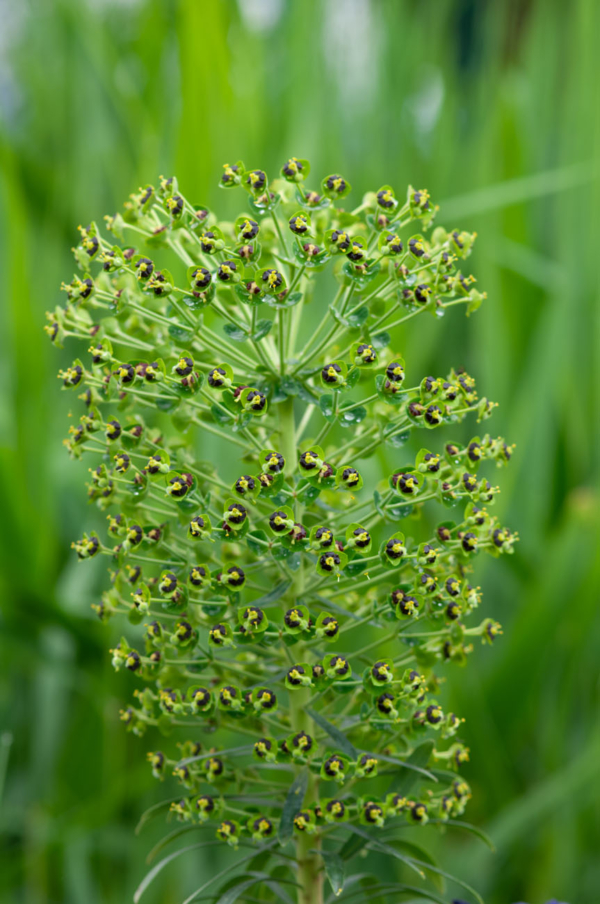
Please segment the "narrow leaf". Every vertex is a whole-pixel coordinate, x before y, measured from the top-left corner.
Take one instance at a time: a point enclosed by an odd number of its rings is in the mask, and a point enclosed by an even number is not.
[[[359,620],[359,616],[354,612],[352,612],[334,603],[325,597],[315,594],[314,599],[319,601],[322,605],[327,607],[327,611],[336,612],[339,614],[355,620]]]
[[[573,165],[540,172],[497,183],[442,202],[444,216],[452,219],[481,213],[573,188],[590,182],[593,177],[592,167],[586,163]]]
[[[365,839],[360,837],[356,834],[351,834],[340,850],[339,853],[343,860],[351,860],[358,852],[364,848],[367,843]]]
[[[197,843],[178,850],[165,857],[148,872],[136,890],[133,899],[135,904],[139,901],[147,888],[166,865],[184,853],[204,847],[222,845],[221,841],[208,841]]]
[[[356,873],[347,877],[345,883],[345,888],[347,893],[344,896],[344,902],[349,898],[349,889],[365,879],[370,879],[373,886],[379,881],[376,876],[370,873]],[[326,904],[333,904],[337,896],[333,894],[327,899]]]
[[[260,882],[268,886],[273,888],[285,904],[293,904],[292,900],[282,888],[279,881],[272,879],[268,873],[260,872],[248,873],[250,877],[243,880],[241,882],[230,888],[218,898],[216,904],[233,904],[240,896],[245,891]]]
[[[476,898],[478,904],[484,904],[483,900],[476,890],[459,878],[435,866],[429,865],[419,860],[413,860],[414,863],[427,869],[451,881],[465,889]]]
[[[342,893],[345,879],[345,864],[343,860],[337,853],[328,851],[321,851],[321,856],[324,862],[326,874],[334,894],[337,897]]]
[[[322,716],[310,709],[306,709],[308,713],[318,726],[323,729],[336,744],[342,752],[354,760],[358,757],[358,753],[356,749],[353,745],[341,731]]]
[[[425,778],[436,783],[438,780],[434,773],[411,761],[412,760],[412,756],[404,760],[379,753],[376,754],[378,759],[398,765],[399,765],[420,774]],[[360,753],[367,753],[368,751],[361,750]],[[424,746],[431,742],[425,742]],[[425,756],[425,752],[423,752],[423,756]]]
[[[171,803],[176,801],[180,798],[173,798],[159,802],[147,809],[141,816],[135,829],[135,835],[139,834],[145,825],[149,823],[153,819],[164,809],[169,807]]]
[[[296,814],[302,806],[308,783],[308,773],[305,768],[296,778],[289,789],[284,803],[279,830],[279,839],[281,843],[286,843],[292,835],[293,831],[293,821]]]
[[[411,755],[402,764],[408,768],[394,777],[388,789],[388,793],[398,793],[403,796],[407,795],[417,780],[419,773],[423,771],[429,761],[433,747],[433,740],[428,740],[415,749]]]
[[[469,823],[457,820],[450,819],[446,820],[440,820],[438,821],[430,820],[430,823],[436,824],[438,822],[445,825],[451,825],[455,827],[463,829],[473,834],[485,843],[492,852],[496,852],[496,848],[491,838],[481,829]]]
[[[229,755],[252,752],[253,744],[247,744],[232,748],[225,748],[217,751],[207,752],[186,758],[179,761],[178,765],[183,766],[193,762],[202,761],[209,759],[214,756]]]
[[[176,838],[202,827],[197,824],[195,825],[190,825],[180,826],[160,839],[149,852],[146,857],[146,862],[149,866],[159,853],[173,841],[176,839]]]
[[[404,884],[396,883],[374,883],[365,888],[355,890],[350,894],[344,896],[343,900],[345,904],[352,899],[356,899],[362,897],[371,904],[378,900],[379,894],[385,894],[385,898],[386,902],[390,901],[389,895],[395,892],[408,892],[416,897],[439,904],[447,904],[446,900],[440,897],[434,892]],[[335,900],[332,896],[326,903],[331,904]]]
[[[433,867],[438,867],[437,863],[430,853],[423,847],[413,842],[402,839],[395,839],[389,841],[390,846],[402,849],[410,856],[414,859],[423,861],[424,864],[428,864]],[[445,884],[443,876],[438,875],[436,872],[432,871],[431,880],[438,890],[443,893],[445,890]],[[422,867],[427,870],[426,866]]]
[[[268,807],[277,809],[281,809],[283,806],[282,802],[276,800],[252,795],[223,794],[225,799],[238,802],[250,804],[257,807]]]
[[[192,901],[197,900],[200,894],[217,881],[225,876],[229,873],[234,871],[255,857],[261,851],[255,849],[249,854],[241,858],[234,863],[225,868],[204,883],[189,896],[185,900],[182,904],[191,904]],[[270,842],[268,845],[264,846],[263,850],[272,848],[277,842]],[[217,841],[216,844],[222,845],[222,842]],[[137,904],[137,899],[134,898],[134,904]]]
[[[286,592],[291,585],[291,581],[286,580],[275,586],[271,591],[255,600],[252,600],[252,605],[263,608],[280,599]]]
[[[376,845],[377,849],[388,855],[400,860],[412,869],[424,880],[425,874],[413,859],[398,852],[390,845],[377,839],[365,830],[357,826],[347,826],[354,833],[360,836],[364,839],[366,844]]]

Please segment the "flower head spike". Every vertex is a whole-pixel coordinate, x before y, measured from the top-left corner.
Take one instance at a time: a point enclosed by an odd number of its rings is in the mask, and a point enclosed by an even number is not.
[[[135,736],[155,736],[148,761],[156,778],[180,782],[166,812],[189,828],[211,821],[218,840],[233,847],[255,845],[277,858],[279,846],[294,838],[299,860],[295,878],[305,899],[321,904],[322,836],[333,827],[342,844],[358,822],[370,836],[382,827],[447,823],[460,817],[472,793],[460,774],[470,755],[461,738],[462,716],[444,710],[435,695],[455,665],[466,665],[476,641],[495,646],[502,630],[493,617],[473,620],[483,594],[469,573],[481,557],[511,554],[519,537],[493,513],[498,491],[488,469],[511,463],[515,446],[460,422],[488,420],[495,408],[463,368],[415,374],[413,340],[395,327],[456,312],[474,313],[486,296],[461,263],[473,250],[475,235],[458,227],[429,229],[438,209],[424,187],[396,193],[387,183],[349,205],[350,183],[335,171],[311,188],[309,161],[289,156],[272,183],[265,169],[227,163],[214,179],[246,204],[229,216],[191,200],[173,175],[131,194],[120,214],[82,228],[74,256],[80,272],[65,286],[66,305],[49,314],[46,331],[55,345],[79,340],[81,356],[58,374],[74,408],[65,447],[76,460],[85,456],[91,527],[73,543],[74,557],[107,562],[111,580],[92,607],[102,621],[123,621],[125,634],[111,649],[112,664],[134,688],[134,700],[120,713],[123,726]],[[410,797],[386,784],[385,774],[414,764]],[[261,861],[267,897],[283,878]],[[432,767],[440,781],[427,782]]]

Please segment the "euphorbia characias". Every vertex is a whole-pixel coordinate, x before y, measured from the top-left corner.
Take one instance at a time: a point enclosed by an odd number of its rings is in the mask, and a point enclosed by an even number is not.
[[[73,390],[83,413],[65,443],[72,457],[90,459],[89,495],[108,523],[73,543],[80,560],[106,555],[111,584],[95,608],[101,619],[122,621],[125,634],[111,651],[114,667],[132,672],[133,700],[120,714],[129,731],[152,738],[148,761],[154,775],[175,790],[161,809],[208,845],[223,843],[234,849],[230,866],[203,878],[193,896],[232,902],[250,893],[254,900],[319,904],[326,898],[388,901],[404,890],[437,902],[440,867],[405,831],[428,823],[444,829],[457,823],[471,794],[459,772],[469,753],[460,739],[461,716],[444,710],[438,699],[439,675],[465,663],[476,639],[490,644],[501,630],[496,621],[474,617],[482,595],[469,579],[475,555],[511,553],[515,536],[491,512],[497,490],[485,466],[507,463],[513,447],[482,430],[464,444],[452,432],[463,419],[486,420],[495,405],[477,394],[474,378],[460,368],[441,375],[415,375],[395,327],[419,316],[439,318],[456,305],[475,312],[484,298],[465,269],[476,235],[432,226],[437,209],[426,191],[409,188],[403,200],[387,185],[368,193],[353,210],[346,200],[351,187],[342,175],[330,174],[311,190],[309,161],[291,157],[275,180],[238,162],[224,167],[219,186],[239,194],[241,213],[231,222],[188,200],[173,177],[133,194],[122,212],[82,229],[74,252],[79,272],[65,288],[68,303],[48,316],[47,332],[57,345],[69,336],[85,340],[85,354],[60,374],[64,389]],[[370,871],[369,853],[385,853],[401,870],[395,880]],[[382,481],[371,476],[386,461],[394,464]],[[139,886],[139,897],[172,851]]]

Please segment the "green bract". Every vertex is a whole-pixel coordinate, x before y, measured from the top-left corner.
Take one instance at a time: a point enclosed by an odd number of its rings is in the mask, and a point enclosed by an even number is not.
[[[448,824],[463,813],[471,790],[456,774],[469,753],[455,736],[462,720],[439,704],[437,671],[466,662],[476,638],[491,644],[501,631],[493,619],[471,624],[482,593],[468,582],[475,556],[511,553],[516,536],[494,517],[489,465],[506,465],[514,448],[481,430],[467,444],[457,442],[452,430],[468,417],[483,421],[494,404],[478,397],[474,378],[461,369],[430,376],[411,373],[410,346],[395,328],[418,315],[434,321],[453,305],[475,310],[485,297],[455,264],[469,256],[476,235],[455,229],[428,231],[437,210],[424,190],[407,189],[406,202],[387,184],[349,210],[350,183],[340,174],[325,175],[316,191],[308,187],[309,161],[291,157],[273,182],[262,169],[246,170],[242,161],[224,167],[219,186],[239,192],[240,214],[229,221],[190,204],[173,178],[131,196],[123,216],[107,217],[107,234],[94,224],[83,230],[74,255],[80,272],[65,286],[67,305],[50,315],[47,331],[56,345],[71,337],[86,340],[89,354],[60,373],[62,385],[82,401],[79,420],[64,443],[73,458],[90,460],[89,496],[109,523],[72,544],[80,560],[106,555],[113,582],[95,608],[103,622],[111,618],[131,624],[132,639],[122,638],[112,651],[113,666],[129,671],[137,693],[121,719],[138,736],[148,731],[166,749],[149,754],[154,776],[182,786],[169,812],[178,820],[206,828],[231,847],[257,846],[268,881],[260,900],[274,900],[278,881],[297,883],[299,904],[322,904],[324,874],[341,890],[352,853],[383,842],[396,825]],[[373,454],[388,468],[373,481]],[[429,532],[422,507],[440,520]],[[289,843],[296,845],[297,870],[289,869],[290,855]],[[415,867],[410,847],[401,859]]]

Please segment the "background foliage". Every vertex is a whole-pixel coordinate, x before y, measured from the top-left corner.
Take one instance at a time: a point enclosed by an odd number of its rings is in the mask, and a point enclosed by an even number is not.
[[[117,717],[120,704],[131,691],[129,676],[111,672],[106,630],[89,611],[104,575],[101,562],[78,568],[68,544],[95,522],[81,486],[85,472],[69,464],[62,448],[70,399],[59,392],[54,373],[63,363],[42,332],[45,310],[56,306],[60,279],[71,277],[75,226],[117,209],[132,189],[175,171],[188,196],[213,204],[221,163],[238,159],[275,172],[290,153],[311,159],[315,175],[340,170],[354,184],[353,200],[384,182],[427,186],[442,207],[439,222],[480,231],[472,267],[490,299],[470,321],[454,315],[437,324],[416,323],[394,341],[417,373],[440,372],[462,362],[499,406],[492,429],[518,444],[496,511],[523,537],[515,556],[480,569],[485,613],[502,621],[506,635],[492,650],[481,650],[468,671],[453,670],[447,704],[467,718],[464,735],[473,755],[465,774],[474,789],[468,817],[491,834],[499,849],[494,855],[469,836],[447,838],[441,859],[484,893],[491,904],[522,900],[536,904],[553,895],[575,904],[597,901],[600,785],[598,570],[598,366],[600,346],[597,269],[598,213],[597,6],[593,0],[487,0],[343,0],[180,0],[88,0],[1,0],[0,5],[0,276],[2,287],[0,350],[1,627],[0,784],[9,760],[1,807],[1,902],[126,902],[141,877],[153,834],[132,835],[137,815],[161,796],[143,760],[144,743],[126,735]],[[163,875],[146,900],[177,904],[206,864],[195,856]]]

